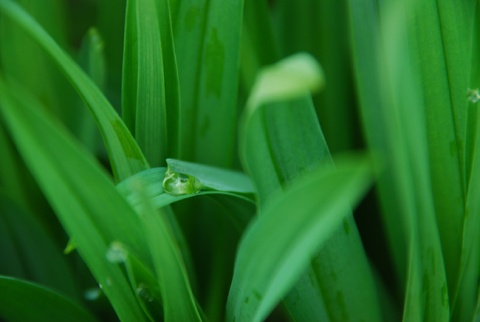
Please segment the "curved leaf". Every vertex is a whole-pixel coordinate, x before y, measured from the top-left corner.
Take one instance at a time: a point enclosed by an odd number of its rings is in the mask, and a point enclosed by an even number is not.
[[[268,201],[261,211],[261,215],[253,221],[241,241],[235,266],[233,279],[228,301],[228,321],[262,321],[295,283],[310,263],[311,259],[327,239],[333,235],[349,212],[345,210],[351,204],[355,204],[366,191],[371,181],[372,167],[366,159],[353,159],[337,163],[337,168],[323,167],[305,176]]]
[[[162,184],[165,178],[166,168],[154,168],[143,171],[118,184],[117,187],[128,200],[133,207],[138,208],[141,203],[134,186],[132,183],[139,181],[143,184],[145,192],[148,198],[152,203],[154,207],[159,208],[181,200],[197,196],[219,194],[237,197],[252,202],[253,188],[248,178],[244,175],[240,173],[197,164],[174,160],[174,167],[182,173],[194,176],[198,175],[201,182],[206,183],[205,190],[201,190],[197,193],[193,193],[180,195],[173,195],[165,192]],[[231,176],[232,180],[228,180]]]
[[[76,286],[73,271],[67,262],[67,258],[62,253],[61,248],[57,245],[52,237],[49,233],[41,224],[35,216],[28,212],[10,197],[7,193],[0,191],[0,217],[2,228],[6,229],[6,233],[2,238],[9,237],[15,252],[11,254],[3,249],[8,249],[5,244],[1,243],[2,247],[2,252],[0,254],[0,270],[1,274],[28,279],[62,292],[74,298],[78,297],[78,290]],[[8,269],[12,263],[20,262],[20,267],[14,270]]]
[[[116,189],[108,176],[103,172],[98,164],[76,144],[66,131],[50,120],[44,113],[43,107],[29,95],[25,89],[21,90],[12,85],[8,87],[0,78],[0,111],[25,162],[53,207],[58,218],[69,235],[74,241],[82,257],[114,307],[120,319],[142,321],[147,319],[138,304],[126,277],[118,265],[108,261],[106,255],[110,242],[119,241],[123,243],[140,258],[147,263],[151,263],[150,258],[138,216]]]
[[[133,138],[123,122],[109,102],[90,78],[83,71],[55,42],[34,19],[30,16],[19,6],[14,2],[10,0],[0,0],[0,11],[7,17],[12,20],[27,33],[47,52],[60,68],[87,105],[94,116],[102,134],[112,166],[113,173],[117,180],[121,180],[139,171],[144,170],[149,167],[147,162]]]
[[[4,319],[10,322],[26,322],[30,321],[47,322],[60,322],[66,320],[76,322],[97,321],[90,313],[78,304],[63,296],[51,290],[33,283],[5,276],[0,276],[0,288],[3,292],[0,292],[0,318]]]

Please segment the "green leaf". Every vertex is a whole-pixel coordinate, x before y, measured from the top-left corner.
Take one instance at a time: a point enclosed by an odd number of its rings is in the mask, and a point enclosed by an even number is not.
[[[144,312],[149,318],[152,321],[158,321],[163,319],[163,305],[159,287],[156,277],[152,272],[150,268],[146,267],[142,261],[137,258],[120,242],[116,241],[111,244],[107,256],[112,262],[116,262],[124,265],[127,273],[130,284],[135,293],[137,299]]]
[[[392,135],[390,127],[384,124],[392,119],[384,110],[382,98],[378,89],[382,87],[382,80],[379,76],[382,72],[382,67],[378,62],[383,58],[377,50],[380,34],[379,26],[378,9],[376,2],[371,0],[361,2],[349,1],[350,18],[352,31],[352,45],[354,53],[354,67],[356,74],[356,86],[359,96],[360,111],[362,114],[366,140],[370,149],[382,154],[383,162],[385,166],[385,174],[378,177],[378,194],[385,224],[386,235],[388,239],[396,277],[396,286],[402,297],[406,279],[407,245],[407,240],[403,210],[403,203],[397,200],[402,194],[402,185],[391,183],[392,177],[404,178],[397,170],[393,168],[398,159],[398,149],[393,148],[399,143],[389,141]]]
[[[261,67],[275,63],[279,58],[279,51],[276,44],[274,35],[273,24],[269,10],[268,5],[265,1],[246,0],[244,7],[243,27],[241,37],[241,54],[240,71],[244,85],[249,92],[255,80],[256,75]]]
[[[237,118],[237,95],[240,36],[243,10],[243,0],[221,1],[173,1],[172,8],[172,19],[181,91],[182,111],[180,115],[180,131],[181,147],[179,158],[183,160],[192,161],[223,167],[232,167],[235,149]]]
[[[474,9],[475,1],[465,1],[460,5],[440,4],[435,1],[414,2],[407,8],[415,15],[409,25],[412,42],[411,50],[420,78],[425,110],[428,116],[426,120],[430,161],[431,185],[434,196],[435,208],[445,261],[450,296],[452,297],[456,291],[461,251],[464,209],[466,197],[465,158],[466,119],[467,103],[465,97],[468,87],[469,73],[467,60],[470,50],[469,27],[471,23],[467,17]]]
[[[124,118],[130,129],[134,133],[138,143],[152,166],[164,165],[164,161],[167,157],[176,155],[178,134],[179,92],[175,56],[171,31],[169,6],[167,1],[143,0],[144,1],[130,0],[127,4],[124,56],[122,103]]]
[[[271,198],[261,210],[261,215],[253,221],[241,241],[235,266],[234,275],[228,302],[228,321],[263,321],[273,308],[294,284],[308,266],[311,259],[326,240],[333,235],[349,212],[345,211],[349,204],[355,204],[365,192],[371,180],[371,166],[366,159],[353,159],[337,163],[337,168],[323,167],[305,176],[289,186],[286,190]]]
[[[253,197],[254,191],[253,185],[249,177],[242,173],[230,170],[210,166],[188,162],[172,159],[167,159],[168,169],[169,172],[184,174],[193,176],[201,182],[202,189],[208,190],[228,192],[238,194],[242,194]]]
[[[260,208],[276,191],[284,189],[295,178],[311,171],[321,165],[332,163],[326,142],[319,126],[311,100],[307,96],[308,92],[317,88],[323,84],[323,76],[321,69],[312,57],[306,54],[297,54],[275,65],[262,70],[249,98],[241,127],[240,150],[244,167],[253,179],[259,194]],[[331,238],[312,261],[311,271],[305,271],[300,284],[285,298],[284,303],[295,320],[303,318],[307,321],[318,320],[327,315],[334,321],[342,321],[354,316],[373,321],[378,320],[380,312],[373,278],[362,243],[352,216],[345,218],[344,226],[337,230]],[[299,294],[301,298],[296,298],[293,294]],[[350,299],[345,301],[346,293]],[[328,312],[320,310],[324,307]],[[348,206],[343,209],[348,212]]]
[[[83,39],[78,58],[81,66],[100,89],[104,90],[106,86],[106,69],[104,41],[96,28],[90,28],[87,32]],[[86,145],[88,149],[94,153],[98,153],[100,150],[102,142],[101,135],[97,127],[94,119],[89,110],[84,108],[84,106],[78,106],[77,110],[78,120],[77,118],[78,136],[82,142]]]
[[[111,181],[96,162],[75,143],[66,131],[53,122],[44,114],[42,106],[30,96],[25,89],[20,89],[13,85],[8,86],[1,80],[0,85],[1,113],[24,160],[51,204],[70,238],[74,240],[82,257],[114,307],[120,319],[142,321],[146,318],[138,304],[126,278],[119,266],[108,261],[106,255],[109,245],[114,241],[119,241],[124,244],[139,258],[148,264],[150,259],[138,216],[116,189]]]
[[[321,126],[330,150],[333,153],[353,148],[354,143],[359,143],[358,132],[358,119],[355,107],[355,98],[353,86],[351,79],[351,64],[345,63],[351,60],[351,53],[349,41],[347,1],[332,1],[299,0],[295,1],[279,1],[272,13],[274,17],[276,37],[281,48],[282,56],[292,55],[300,51],[308,52],[322,63],[328,83],[325,89],[313,96],[314,103]]]
[[[399,271],[403,270],[408,258],[406,289],[403,321],[421,320],[426,321],[448,321],[450,317],[447,281],[434,204],[433,191],[430,174],[428,148],[427,121],[423,105],[421,81],[412,56],[417,53],[413,50],[408,37],[411,10],[410,3],[392,3],[382,7],[380,23],[373,3],[359,3],[352,0],[351,5],[354,46],[358,54],[356,63],[359,91],[365,91],[361,104],[369,146],[379,152],[384,161],[386,171],[379,182],[385,218],[390,236],[396,242],[397,260],[401,258],[405,261],[395,263]],[[378,92],[366,89],[373,84],[378,85]],[[402,274],[399,282],[404,283]]]
[[[51,322],[68,320],[74,322],[97,321],[91,314],[78,304],[63,296],[51,290],[39,285],[21,280],[5,276],[0,276],[0,288],[3,290],[0,293],[0,318],[13,322],[17,321],[22,322],[28,321]]]
[[[81,65],[89,76],[100,89],[105,88],[106,81],[105,52],[105,47],[103,38],[96,28],[91,27],[87,32],[83,39],[79,54],[79,60]]]
[[[34,39],[57,64],[90,109],[96,120],[102,134],[112,166],[112,168],[115,178],[119,181],[137,172],[148,168],[148,164],[130,133],[112,106],[94,83],[81,69],[55,42],[36,21],[15,3],[10,0],[0,0],[0,11],[9,19],[13,21]]]
[[[264,68],[258,76],[247,103],[247,107],[241,121],[240,136],[240,154],[243,166],[254,180],[261,202],[282,185],[285,180],[294,179],[300,169],[307,171],[319,163],[312,164],[310,160],[321,160],[324,155],[328,155],[328,149],[323,139],[318,139],[321,134],[311,103],[307,98],[296,99],[284,104],[280,101],[306,96],[312,90],[318,90],[324,83],[322,70],[312,57],[306,54],[297,54],[273,66]],[[288,121],[289,131],[280,130]],[[260,109],[265,103],[270,103],[265,108]],[[271,126],[265,125],[267,119]],[[310,135],[314,130],[316,135]],[[295,132],[299,135],[291,135]],[[290,122],[295,119],[295,123]]]
[[[122,69],[123,55],[119,54],[124,51],[124,39],[118,35],[124,34],[125,28],[126,0],[104,0],[95,3],[96,15],[95,23],[100,33],[103,37],[105,44],[105,55],[106,59],[107,75],[106,91],[113,104],[120,106],[121,89],[122,85]],[[84,17],[91,10],[89,6],[85,6]]]
[[[117,188],[129,201],[133,207],[138,208],[141,203],[134,185],[131,184],[140,180],[144,186],[145,193],[154,207],[160,208],[181,200],[197,196],[210,195],[218,194],[237,197],[247,201],[253,202],[253,198],[254,191],[250,181],[245,175],[237,172],[203,165],[168,159],[170,164],[173,164],[173,169],[181,174],[188,176],[192,176],[201,182],[202,190],[197,192],[178,194],[173,194],[165,192],[163,184],[167,170],[166,168],[152,168],[139,173],[118,184]]]
[[[7,244],[3,243],[1,244],[4,251],[0,255],[0,270],[2,274],[22,278],[28,279],[62,292],[74,298],[78,296],[78,292],[75,282],[73,272],[69,266],[66,258],[50,234],[41,224],[35,216],[25,210],[4,192],[0,190],[0,211],[2,223],[1,227],[6,229],[6,236],[11,237]],[[14,270],[8,269],[11,265],[18,261],[20,265]],[[6,252],[8,243],[12,243],[13,253]]]
[[[130,183],[135,186],[136,193],[142,201],[139,212],[140,217],[143,224],[143,228],[145,232],[149,250],[152,257],[155,270],[158,282],[162,295],[165,315],[164,316],[166,321],[202,321],[201,314],[189,284],[188,276],[179,247],[175,240],[175,236],[168,222],[166,215],[163,211],[157,211],[150,202],[147,195],[143,190],[144,184],[137,180]]]
[[[0,62],[3,73],[15,79],[31,90],[37,97],[41,97],[49,110],[54,113],[76,133],[76,106],[80,101],[61,73],[43,50],[19,27],[12,21],[2,19],[0,25],[0,41],[2,45],[0,49]],[[16,3],[24,8],[52,37],[62,48],[67,49],[68,45],[67,33],[68,29],[68,21],[64,18],[67,13],[65,4],[60,0],[48,0],[38,1],[16,0]]]

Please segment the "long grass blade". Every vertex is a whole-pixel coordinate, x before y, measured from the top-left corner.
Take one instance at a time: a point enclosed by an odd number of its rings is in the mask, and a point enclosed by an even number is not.
[[[227,1],[179,1],[173,8],[173,26],[182,98],[182,111],[180,117],[181,145],[179,159],[225,167],[230,167],[233,163],[235,147],[237,107],[238,75],[240,36],[243,8],[243,0]]]
[[[351,65],[344,63],[350,60],[347,1],[297,0],[299,1],[279,1],[273,11],[276,35],[281,49],[282,56],[295,54],[300,51],[304,51],[313,55],[323,66],[328,84],[322,92],[314,94],[313,98],[319,121],[331,152],[333,153],[353,148],[359,141],[355,134],[359,129],[356,115],[354,95],[350,95],[353,90]]]
[[[312,57],[305,54],[298,54],[262,70],[249,98],[242,123],[241,131],[240,151],[244,167],[254,180],[259,195],[260,209],[275,191],[282,190],[298,176],[307,173],[322,164],[332,164],[330,154],[317,120],[311,100],[307,97],[308,93],[323,84],[323,73]],[[312,272],[304,272],[317,280],[299,285],[302,289],[292,291],[296,294],[303,294],[300,300],[289,295],[284,302],[291,315],[295,315],[295,319],[308,316],[307,320],[317,320],[326,314],[318,312],[318,308],[325,307],[328,317],[334,321],[340,321],[355,316],[374,321],[379,319],[379,310],[373,278],[356,226],[351,216],[347,216],[343,227],[338,229],[334,235],[313,259]],[[320,292],[320,296],[306,298],[306,294],[314,294]],[[352,289],[363,290],[352,294]],[[348,301],[343,299],[346,294],[350,296]],[[308,282],[308,276],[300,280]],[[345,267],[350,268],[347,274]]]
[[[0,82],[1,113],[24,159],[55,211],[60,221],[69,235],[74,241],[82,257],[114,307],[120,319],[142,321],[146,318],[138,304],[126,277],[118,265],[109,261],[106,256],[110,243],[120,241],[131,251],[148,264],[150,258],[138,218],[134,211],[117,191],[109,178],[92,159],[76,144],[65,130],[60,128],[44,114],[42,106],[23,89],[19,89],[14,85],[7,86],[4,81]]]
[[[356,67],[359,87],[363,90],[367,82],[379,85],[378,92],[367,91],[361,102],[363,115],[366,120],[367,137],[371,148],[380,152],[385,161],[386,173],[379,183],[382,190],[395,192],[393,196],[383,195],[384,215],[392,230],[394,222],[398,225],[395,237],[401,236],[403,244],[396,244],[408,259],[406,290],[403,321],[419,320],[430,321],[447,321],[450,317],[447,280],[434,206],[429,165],[427,123],[423,108],[422,92],[419,75],[411,56],[415,54],[407,41],[410,6],[401,2],[385,4],[380,10],[382,25],[378,22],[373,3],[365,3],[351,2],[353,27],[362,24],[360,31],[354,28],[354,45],[357,51]],[[405,268],[403,263],[397,262],[397,267],[400,272]],[[364,20],[366,16],[369,22],[365,27]],[[372,54],[377,59],[372,60]]]
[[[371,179],[371,165],[364,159],[354,159],[344,163],[339,162],[336,169],[327,166],[306,175],[267,202],[261,210],[262,214],[253,222],[244,235],[240,244],[235,266],[234,275],[228,302],[228,321],[263,321],[275,306],[294,284],[308,266],[311,259],[325,241],[335,233],[348,213],[345,209],[346,205],[356,203],[366,190]]]
[[[165,214],[162,210],[157,211],[151,203],[143,189],[143,185],[142,181],[132,182],[137,188],[137,192],[142,202],[139,213],[141,218],[152,258],[158,282],[162,294],[165,316],[164,314],[165,321],[202,321],[201,313],[191,290],[186,269],[183,262],[182,255],[175,240],[175,236],[169,225]]]
[[[10,0],[0,0],[0,10],[5,16],[13,21],[33,38],[57,64],[90,109],[98,124],[103,137],[112,166],[112,168],[115,178],[119,181],[137,172],[148,168],[148,163],[133,139],[130,133],[121,119],[105,97],[94,83],[80,68],[55,42],[36,21],[14,2]]]
[[[167,1],[143,0],[130,0],[127,4],[123,74],[122,106],[124,119],[135,136],[138,143],[152,166],[163,166],[167,157],[175,156],[178,143],[179,90],[175,56],[171,31],[169,6]]]

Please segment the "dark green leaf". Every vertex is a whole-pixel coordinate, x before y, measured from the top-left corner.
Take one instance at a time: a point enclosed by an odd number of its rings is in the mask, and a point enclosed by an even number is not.
[[[115,188],[112,182],[95,161],[76,144],[64,129],[55,124],[44,114],[42,106],[30,96],[26,90],[21,90],[13,85],[8,86],[1,80],[0,85],[1,112],[21,154],[55,211],[60,221],[69,235],[74,240],[81,255],[112,304],[121,319],[141,321],[146,318],[138,304],[125,276],[118,265],[107,260],[106,255],[110,243],[120,241],[145,262],[150,263],[148,251],[137,215]]]
[[[78,304],[63,296],[53,291],[38,285],[25,281],[4,276],[0,276],[0,288],[3,292],[0,292],[0,318],[10,322],[27,322],[31,321],[46,322],[60,322],[66,320],[76,322],[97,321],[91,314]]]
[[[123,122],[105,97],[93,82],[80,68],[55,42],[36,21],[14,2],[10,0],[0,0],[0,10],[5,16],[13,21],[33,38],[54,60],[90,109],[98,124],[107,148],[115,178],[121,180],[137,172],[149,167],[143,155]]]

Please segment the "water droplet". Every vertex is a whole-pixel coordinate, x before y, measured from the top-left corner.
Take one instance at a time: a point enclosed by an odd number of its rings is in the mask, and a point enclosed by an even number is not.
[[[469,89],[468,92],[467,97],[470,102],[475,103],[479,102],[480,100],[480,90],[478,89]]]
[[[101,286],[99,285],[100,288],[92,288],[88,289],[84,292],[84,296],[86,300],[90,301],[94,301],[98,299],[100,297],[101,293]]]
[[[169,170],[167,170],[163,184],[164,191],[172,195],[177,195],[193,194],[197,193],[201,190],[202,186],[201,182],[196,178],[196,177],[184,174],[172,172]]]
[[[153,302],[154,299],[152,294],[150,290],[146,284],[142,283],[140,283],[137,288],[137,293],[144,301]]]
[[[118,242],[119,241],[116,241],[112,242],[106,254],[107,259],[112,263],[122,263],[126,261],[128,254],[128,253],[122,243]]]

